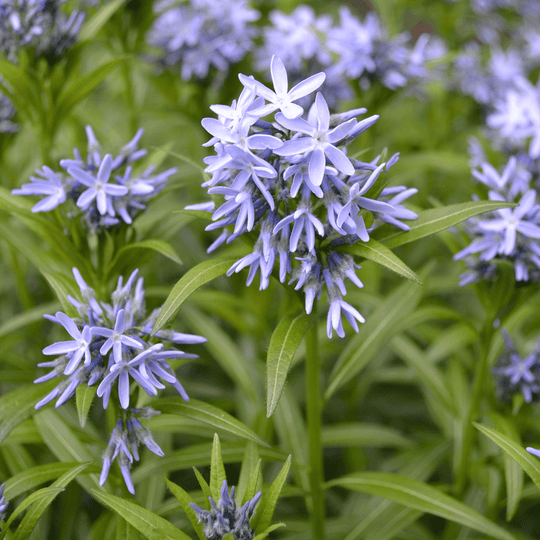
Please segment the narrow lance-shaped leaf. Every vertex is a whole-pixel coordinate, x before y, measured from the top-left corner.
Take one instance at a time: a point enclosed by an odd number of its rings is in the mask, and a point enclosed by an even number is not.
[[[210,489],[213,499],[217,502],[220,497],[220,491],[226,478],[225,470],[221,453],[221,447],[218,434],[215,432],[213,441],[211,457],[210,480]]]
[[[405,278],[421,285],[422,281],[416,273],[411,269],[387,247],[371,237],[368,242],[360,242],[350,245],[345,245],[339,248],[339,251],[343,251],[365,259],[370,260],[378,264],[387,268]]]
[[[480,424],[474,422],[474,426],[480,431],[487,436],[515,461],[516,461],[529,477],[531,478],[538,488],[540,488],[540,460],[527,452],[524,448],[504,434]]]
[[[97,386],[79,385],[76,390],[76,405],[80,424],[83,429],[85,426],[91,406],[97,390]]]
[[[118,9],[122,7],[126,0],[112,0],[100,8],[89,20],[85,22],[79,34],[79,43],[85,41],[95,38],[101,29],[114,14]]]
[[[203,531],[203,524],[199,522],[196,514],[189,504],[190,503],[194,502],[188,493],[178,485],[165,478],[165,481],[168,487],[171,492],[179,502],[191,523],[199,539],[200,540],[206,540]]]
[[[246,439],[251,440],[261,445],[268,447],[268,443],[261,438],[241,422],[232,416],[218,408],[207,403],[196,400],[191,400],[188,402],[183,402],[176,398],[165,398],[152,401],[152,407],[165,413],[178,414],[186,416],[205,423],[214,427]]]
[[[409,507],[438,516],[458,523],[500,540],[517,540],[512,534],[494,523],[466,505],[427,484],[394,474],[371,472],[359,472],[332,481],[327,484],[328,487],[336,486],[389,499]]]
[[[260,475],[260,469],[262,460],[260,458],[252,472],[248,482],[246,488],[245,492],[242,498],[242,505],[253,498],[257,492],[257,486],[259,485]]]
[[[460,223],[465,220],[480,214],[502,208],[506,208],[516,206],[516,204],[496,201],[475,201],[471,202],[462,203],[426,210],[418,214],[419,219],[409,223],[411,230],[395,233],[380,240],[387,248],[393,248],[419,239],[447,229]]]
[[[257,534],[264,532],[270,525],[275,508],[288,474],[291,464],[292,457],[290,454],[287,460],[281,470],[264,495],[261,500],[252,519],[252,526],[254,527]]]
[[[121,258],[124,253],[129,250],[146,249],[152,250],[163,255],[178,264],[182,264],[182,262],[172,247],[168,242],[158,239],[150,239],[125,245],[117,251],[114,258],[110,264],[108,270],[110,272]]]
[[[227,258],[215,259],[201,263],[190,270],[178,281],[167,298],[161,309],[153,329],[153,335],[158,331],[173,318],[180,308],[182,304],[195,290],[216,278],[225,274],[230,267],[236,260],[236,258],[229,257]]]
[[[245,449],[240,471],[239,478],[235,493],[238,501],[243,501],[244,495],[251,476],[253,471],[260,462],[257,446],[254,442],[248,442]]]
[[[150,540],[192,540],[186,534],[166,520],[154,513],[136,504],[131,502],[99,490],[93,489],[91,491],[92,496],[113,510],[140,532]]]
[[[271,532],[279,528],[287,526],[283,523],[279,523],[273,525],[269,527],[263,532],[259,534],[257,534],[254,538],[254,540],[262,540],[266,539]]]
[[[284,388],[290,365],[296,351],[302,340],[309,325],[309,317],[303,312],[295,314],[291,314],[284,317],[278,324],[272,335],[267,356],[267,419],[271,416],[276,408]]]
[[[26,540],[30,537],[42,515],[51,504],[56,497],[67,485],[90,465],[90,463],[83,463],[73,468],[53,483],[52,488],[59,488],[61,491],[52,492],[34,504],[25,515],[12,538],[12,540]]]

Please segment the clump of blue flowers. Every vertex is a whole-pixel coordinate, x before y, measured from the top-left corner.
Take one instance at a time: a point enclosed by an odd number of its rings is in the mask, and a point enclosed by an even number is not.
[[[20,49],[33,48],[37,56],[46,56],[52,60],[60,56],[76,42],[81,27],[85,17],[84,12],[75,10],[68,15],[63,12],[62,8],[66,1],[62,0],[1,0],[0,5],[0,51],[12,62],[17,63],[17,54]]]
[[[252,540],[255,536],[254,531],[250,526],[250,519],[261,496],[261,492],[259,492],[250,500],[245,503],[242,507],[238,508],[235,498],[235,487],[233,486],[229,492],[227,481],[224,479],[221,491],[221,497],[217,503],[209,496],[209,500],[211,507],[211,511],[207,511],[200,508],[194,503],[189,504],[195,512],[199,522],[204,524],[203,532],[207,540],[221,540],[226,534],[231,534],[235,540]]]
[[[331,116],[325,97],[319,92],[306,116],[297,101],[316,91],[325,81],[325,73],[315,74],[289,89],[287,72],[281,58],[273,57],[271,66],[273,90],[251,77],[239,75],[245,90],[231,106],[214,105],[210,108],[220,117],[202,119],[203,127],[213,136],[207,144],[215,147],[216,155],[205,158],[211,178],[203,184],[211,195],[221,195],[217,209],[212,202],[189,207],[213,211],[213,222],[206,230],[224,229],[209,251],[246,233],[258,235],[253,252],[235,263],[228,271],[228,276],[249,266],[247,285],[251,283],[259,271],[261,289],[266,289],[275,266],[279,266],[279,280],[283,283],[287,280],[305,293],[305,310],[310,314],[314,302],[325,290],[330,304],[327,322],[328,337],[333,329],[343,338],[342,314],[357,332],[357,322],[364,322],[362,315],[344,300],[347,278],[359,287],[363,286],[355,272],[358,266],[350,255],[339,252],[338,245],[370,240],[369,233],[381,223],[388,223],[403,230],[410,229],[402,220],[416,219],[417,215],[401,203],[417,191],[403,186],[372,189],[381,174],[398,160],[397,154],[382,164],[380,155],[370,162],[359,161],[347,155],[347,145],[377,121],[377,115],[356,121],[367,109],[357,109]],[[274,112],[274,121],[263,120]]]
[[[540,394],[540,342],[538,342],[529,355],[524,358],[520,356],[513,341],[507,332],[503,329],[501,333],[504,340],[505,348],[505,353],[499,360],[496,367],[492,371],[495,377],[497,392],[500,398],[507,401],[511,399],[513,395],[519,392],[523,395],[525,402],[529,403]]]
[[[148,43],[163,50],[158,62],[165,66],[180,66],[182,79],[186,80],[207,78],[212,68],[220,72],[227,72],[230,64],[236,63],[243,59],[247,52],[252,49],[253,39],[257,34],[257,29],[251,23],[259,18],[259,11],[250,8],[245,0],[233,0],[226,2],[217,2],[213,0],[161,0],[154,3],[154,10],[158,15],[147,36]]]
[[[86,132],[88,140],[88,156],[85,162],[78,150],[74,148],[74,159],[64,159],[59,162],[64,172],[57,172],[46,166],[36,170],[36,176],[30,177],[31,182],[11,192],[15,195],[36,196],[44,197],[32,208],[32,212],[48,212],[65,203],[67,213],[70,218],[77,212],[82,212],[85,224],[90,232],[98,232],[104,228],[112,227],[122,223],[131,224],[134,218],[140,211],[145,209],[148,202],[164,189],[170,176],[176,173],[176,167],[154,175],[154,166],[150,166],[144,171],[134,173],[133,164],[146,155],[147,150],[137,148],[144,131],[140,128],[133,139],[122,148],[115,158],[110,154],[102,155],[101,147],[91,127],[86,125]]]
[[[132,381],[136,383],[136,388],[152,397],[168,383],[188,402],[189,398],[167,360],[197,358],[197,356],[174,349],[164,349],[163,341],[175,344],[198,344],[206,341],[204,337],[162,329],[151,338],[152,328],[160,309],[154,310],[150,315],[146,315],[143,278],[138,278],[138,270],[134,271],[126,282],[120,277],[110,303],[96,300],[95,290],[88,286],[78,270],[74,267],[73,272],[81,293],[81,300],[67,296],[77,313],[73,318],[60,311],[53,316],[46,315],[47,319],[63,327],[72,339],[55,343],[44,348],[43,354],[57,357],[51,361],[40,363],[38,367],[51,368],[50,372],[33,382],[38,383],[57,378],[62,378],[58,385],[34,407],[38,409],[56,399],[55,407],[59,407],[71,398],[79,385],[97,385],[97,396],[102,398],[103,408],[107,408],[111,398],[124,410],[113,433],[104,458],[104,472],[100,480],[105,481],[112,459],[117,458],[126,479],[126,468],[134,459],[138,459],[137,446],[140,441],[158,455],[162,454],[147,431],[141,425],[136,416],[149,416],[148,411],[139,412],[135,409],[128,410],[133,398],[130,386]],[[126,480],[129,489],[133,492],[133,486]]]

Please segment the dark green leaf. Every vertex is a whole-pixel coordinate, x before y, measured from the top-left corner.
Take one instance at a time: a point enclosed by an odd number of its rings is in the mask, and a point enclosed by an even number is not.
[[[80,424],[83,429],[85,426],[92,403],[94,398],[97,391],[97,385],[91,386],[83,385],[79,385],[76,390],[76,405]]]
[[[516,540],[513,535],[464,504],[434,488],[424,483],[394,474],[371,472],[359,472],[329,482],[327,487],[338,486],[348,489],[386,498],[415,509],[439,516],[445,519],[451,520],[500,540]]]
[[[119,260],[121,260],[124,253],[129,250],[148,249],[155,251],[165,256],[178,264],[182,264],[182,262],[170,244],[162,240],[156,239],[150,239],[125,245],[117,251],[115,256],[111,263],[110,263],[108,271],[112,271],[112,270]]]

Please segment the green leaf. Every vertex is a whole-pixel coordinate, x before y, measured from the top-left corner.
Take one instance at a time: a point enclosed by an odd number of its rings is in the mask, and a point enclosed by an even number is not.
[[[68,294],[77,298],[77,293],[73,285],[72,281],[62,274],[58,273],[41,272],[45,278],[61,303],[62,310],[69,316],[76,316],[77,313],[75,307],[71,304],[67,298]]]
[[[379,351],[382,346],[387,342],[397,329],[397,325],[413,312],[422,295],[422,288],[411,282],[405,282],[395,289],[367,319],[360,329],[358,334],[352,338],[339,357],[333,369],[325,396],[327,401],[336,391],[359,373]]]
[[[76,390],[76,405],[80,424],[83,429],[86,423],[91,406],[94,398],[97,391],[97,385],[91,386],[83,385],[79,385]]]
[[[247,486],[254,470],[260,462],[257,445],[252,442],[247,442],[243,458],[238,481],[235,493],[238,501],[243,501]]]
[[[272,415],[279,402],[286,380],[292,359],[306,332],[309,325],[309,317],[303,312],[298,313],[285,316],[278,324],[272,335],[267,356],[267,419]]]
[[[509,437],[495,430],[483,425],[477,423],[473,423],[476,428],[487,436],[517,463],[534,482],[539,489],[540,487],[540,463],[538,458],[528,453],[524,448]]]
[[[406,438],[395,429],[377,424],[346,422],[323,426],[322,431],[322,442],[324,447],[394,447],[398,448],[409,447],[413,445],[412,441]]]
[[[115,256],[108,268],[108,272],[111,272],[114,267],[122,257],[125,252],[129,250],[148,249],[155,251],[165,256],[181,266],[182,262],[172,247],[168,242],[158,239],[151,239],[148,240],[132,243],[125,245],[117,251]]]
[[[59,95],[56,116],[57,119],[66,118],[69,114],[72,108],[89,95],[106,77],[112,70],[127,58],[116,58],[103,64],[90,73],[82,77],[78,80],[74,82]]]
[[[186,534],[166,520],[154,513],[138,505],[100,490],[92,489],[91,494],[98,500],[113,510],[140,532],[150,540],[191,540]]]
[[[387,268],[405,278],[421,285],[423,284],[418,275],[411,269],[387,247],[371,237],[368,242],[360,242],[350,245],[345,245],[339,248],[339,250],[374,262]]]
[[[26,540],[29,538],[43,514],[60,492],[75,478],[91,464],[83,463],[73,468],[53,483],[52,488],[59,488],[58,492],[52,492],[34,504],[24,517],[11,540]]]
[[[275,508],[288,474],[291,464],[292,456],[290,455],[277,476],[261,499],[256,510],[251,522],[251,526],[255,529],[256,533],[260,534],[266,530],[270,525]]]
[[[409,223],[411,228],[410,231],[405,231],[392,234],[380,240],[387,248],[393,248],[419,239],[447,229],[477,215],[502,208],[507,208],[515,206],[517,204],[495,201],[474,201],[472,202],[460,203],[438,208],[429,209],[419,213],[419,219]]]
[[[93,462],[95,458],[59,416],[55,411],[48,409],[42,411],[33,418],[44,441],[53,454],[61,461],[70,462],[74,461],[81,462]],[[99,479],[98,475],[94,473],[77,478],[77,482],[87,491],[99,485]]]
[[[5,482],[5,496],[6,500],[11,500],[17,497],[27,491],[33,490],[41,484],[59,477],[63,474],[75,467],[78,463],[71,462],[63,463],[59,462],[39,466],[26,470],[12,477]]]
[[[259,459],[255,467],[252,472],[247,484],[245,492],[242,498],[242,505],[253,498],[257,491],[257,487],[259,484],[259,478],[262,459]]]
[[[122,7],[126,0],[112,0],[100,8],[89,20],[85,22],[79,34],[78,41],[79,43],[85,41],[94,39],[102,28],[120,7]]]
[[[408,507],[439,516],[471,528],[500,540],[517,540],[514,536],[466,505],[424,483],[394,474],[371,472],[359,472],[328,482],[327,487],[338,486],[348,489],[389,499]]]
[[[196,533],[200,540],[205,540],[206,538],[203,531],[203,524],[199,521],[195,512],[188,503],[194,502],[188,493],[176,484],[165,478],[165,481],[169,489],[175,497],[178,500],[191,523]]]
[[[254,538],[254,540],[263,540],[273,531],[279,528],[287,526],[283,523],[279,523],[273,525],[269,527],[263,532],[259,534],[257,534]]]
[[[196,467],[192,467],[192,469],[203,492],[205,497],[205,502],[207,510],[210,510],[210,504],[209,499],[212,495],[208,484],[202,475]]]
[[[34,405],[51,391],[58,383],[58,381],[52,380],[36,385],[26,386],[22,388],[4,395],[0,399],[0,444],[12,429],[31,416],[34,412]]]
[[[60,306],[58,302],[50,302],[27,310],[21,314],[12,317],[0,326],[0,338],[1,338],[26,326],[32,323],[44,320],[43,314],[47,314],[54,313],[60,309]]]
[[[167,298],[161,309],[153,329],[153,335],[175,316],[184,301],[197,289],[216,278],[225,274],[230,267],[237,259],[232,257],[214,259],[201,263],[190,270],[178,281]]]
[[[222,457],[221,454],[221,446],[217,432],[214,436],[211,455],[210,482],[210,490],[213,498],[216,502],[220,499],[220,493],[223,483],[226,479],[226,475]]]
[[[188,402],[182,402],[177,398],[164,398],[152,401],[152,407],[165,413],[178,414],[203,422],[211,426],[241,437],[245,439],[253,441],[263,446],[269,447],[268,443],[261,438],[241,422],[232,416],[218,408],[207,403],[196,400],[191,400]]]

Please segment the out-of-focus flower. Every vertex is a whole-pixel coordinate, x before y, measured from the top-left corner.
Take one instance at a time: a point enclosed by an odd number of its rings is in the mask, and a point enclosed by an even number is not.
[[[86,126],[88,141],[88,157],[85,163],[78,150],[74,150],[74,159],[62,159],[59,165],[68,172],[56,172],[46,166],[36,172],[36,176],[30,176],[31,183],[24,184],[21,188],[13,190],[13,195],[46,196],[32,208],[33,212],[50,211],[67,202],[75,211],[77,207],[82,211],[88,230],[94,232],[123,223],[131,224],[135,216],[146,207],[147,202],[163,190],[170,176],[176,172],[176,167],[153,176],[154,167],[150,166],[141,173],[134,174],[132,164],[146,155],[147,151],[137,147],[144,131],[140,129],[132,140],[123,147],[114,159],[111,154],[106,154],[102,159],[100,146],[90,126]]]
[[[159,62],[167,66],[179,65],[183,80],[202,79],[208,76],[210,69],[214,68],[221,72],[227,72],[231,63],[239,62],[252,47],[253,38],[257,35],[256,26],[249,24],[259,18],[259,12],[248,7],[246,0],[233,0],[226,2],[216,2],[212,0],[162,0],[154,3],[154,10],[158,15],[148,34],[147,39],[150,44],[163,50]]]

